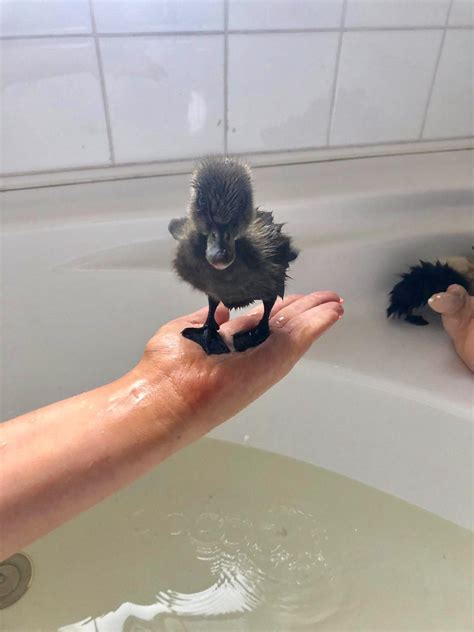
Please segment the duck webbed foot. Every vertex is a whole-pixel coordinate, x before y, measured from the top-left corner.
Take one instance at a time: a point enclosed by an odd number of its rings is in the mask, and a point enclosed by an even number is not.
[[[210,355],[229,353],[229,349],[219,334],[217,330],[205,324],[203,327],[195,328],[186,328],[181,332],[184,337],[200,345],[205,352]]]
[[[184,337],[200,345],[205,352],[209,355],[213,355],[229,353],[230,351],[218,332],[219,327],[215,319],[215,312],[219,303],[210,297],[208,297],[209,305],[209,310],[208,317],[204,326],[193,328],[192,327],[184,329],[181,333]]]
[[[268,301],[264,301],[264,314],[261,320],[257,326],[247,331],[238,333],[234,335],[233,340],[235,351],[242,352],[250,348],[256,347],[264,342],[269,337],[270,333],[269,320],[270,314],[276,299]]]

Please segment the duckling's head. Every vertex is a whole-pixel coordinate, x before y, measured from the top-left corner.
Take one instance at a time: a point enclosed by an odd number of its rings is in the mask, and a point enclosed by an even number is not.
[[[206,258],[210,265],[219,270],[225,269],[232,264],[235,258],[235,240],[244,235],[255,214],[250,170],[247,165],[234,158],[218,157],[212,157],[201,162],[194,171],[191,184],[192,190],[190,209],[190,216],[198,231],[207,236]]]

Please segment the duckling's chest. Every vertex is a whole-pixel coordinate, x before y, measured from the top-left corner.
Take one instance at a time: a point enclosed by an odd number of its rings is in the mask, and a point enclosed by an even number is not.
[[[253,250],[246,244],[236,243],[236,257],[233,263],[227,268],[223,270],[217,270],[208,263],[205,256],[205,243],[196,242],[190,249],[183,244],[178,250],[175,265],[177,271],[180,276],[194,287],[221,301],[229,307],[243,307],[254,301],[275,296],[275,271],[271,263],[266,261],[257,251]]]

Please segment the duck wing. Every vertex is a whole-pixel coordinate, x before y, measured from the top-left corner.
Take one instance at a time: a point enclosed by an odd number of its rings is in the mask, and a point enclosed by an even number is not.
[[[251,228],[252,241],[259,251],[267,258],[277,263],[286,265],[297,258],[298,252],[292,245],[292,239],[282,231],[284,224],[275,222],[272,212],[257,209],[256,213],[256,217]]]
[[[168,229],[171,234],[175,240],[179,240],[180,238],[184,237],[185,233],[186,225],[188,218],[183,216],[182,218],[172,219],[169,224]]]

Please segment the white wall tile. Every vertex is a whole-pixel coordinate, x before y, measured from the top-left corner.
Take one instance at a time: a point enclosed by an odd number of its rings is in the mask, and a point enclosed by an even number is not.
[[[392,27],[415,26],[444,26],[449,8],[449,0],[348,0],[345,19],[345,27]]]
[[[326,143],[330,104],[330,97],[333,80],[338,37],[337,33],[231,35],[229,39],[229,149],[236,152],[263,151],[321,146]]]
[[[107,164],[109,157],[109,152],[94,42],[90,38],[7,40],[2,42],[2,142],[1,162],[3,172],[43,170],[100,164]]]
[[[30,0],[0,0],[0,35],[5,36],[16,36],[50,34],[65,34],[90,33],[91,29],[90,13],[88,0]]]
[[[201,36],[168,36],[101,39],[101,43],[115,152],[117,162],[132,162],[182,158],[223,151],[224,114],[223,109],[223,36],[217,35]]]
[[[449,26],[470,26],[474,25],[474,0],[454,0],[449,17]]]
[[[288,29],[295,28],[325,28],[338,27],[340,23],[343,1],[344,0],[229,0],[229,29],[234,30]]]
[[[330,143],[334,145],[363,144],[408,140],[417,138],[420,132],[441,39],[442,31],[425,31],[352,32],[344,34],[341,55]]]
[[[204,30],[224,30],[224,0],[93,0],[97,28],[98,32],[112,32],[116,33],[135,32],[199,31]]]
[[[473,70],[473,59],[474,41],[473,32],[469,30],[448,30],[446,36],[436,77],[424,132],[424,138],[437,138],[474,135]]]

